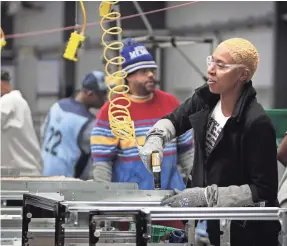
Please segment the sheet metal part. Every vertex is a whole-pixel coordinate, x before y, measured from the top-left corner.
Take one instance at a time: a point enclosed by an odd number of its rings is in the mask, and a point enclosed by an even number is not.
[[[81,191],[61,190],[61,192],[65,198],[65,201],[70,201],[64,204],[66,205],[70,204],[74,204],[72,201],[88,204],[95,201],[108,202],[118,202],[114,205],[120,205],[120,203],[124,203],[129,202],[134,204],[141,203],[146,206],[150,203],[155,205],[160,203],[161,200],[166,196],[170,196],[174,194],[174,191],[156,190],[110,190],[102,193],[102,190],[88,191],[83,192]]]
[[[14,179],[16,180],[1,180],[1,191],[9,190],[12,191],[20,191],[25,190],[29,192],[56,192],[60,190],[86,191],[103,190],[138,190],[138,185],[134,183],[112,183],[106,184],[101,182],[91,181],[76,181],[54,180],[20,180]]]
[[[1,198],[2,206],[6,206],[5,201],[12,200],[23,200],[23,193],[46,193],[66,191],[70,190],[74,192],[78,191],[78,193],[89,192],[95,192],[100,193],[104,191],[119,190],[138,190],[138,185],[134,183],[114,183],[106,184],[101,182],[89,181],[74,181],[52,180],[17,180],[18,179],[12,180],[1,180]]]

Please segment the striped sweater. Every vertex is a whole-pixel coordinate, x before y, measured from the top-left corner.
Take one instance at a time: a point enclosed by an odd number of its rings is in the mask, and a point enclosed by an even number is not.
[[[135,140],[120,140],[114,137],[109,126],[108,113],[109,103],[106,103],[100,110],[97,115],[97,119],[94,127],[92,131],[91,142],[91,147],[92,157],[95,165],[99,162],[109,162],[113,163],[113,169],[112,182],[128,182],[137,183],[140,189],[154,189],[153,177],[146,169],[140,158]],[[130,97],[131,103],[129,110],[135,125],[135,131],[137,140],[140,145],[144,144],[147,132],[160,118],[174,110],[179,104],[178,100],[172,95],[157,89],[152,97],[144,100],[137,100]],[[162,171],[161,175],[162,189],[172,189],[176,188],[181,190],[185,188],[183,181],[177,166],[178,159],[178,155],[192,149],[192,136],[190,130],[183,135],[167,144],[164,150],[164,155],[162,163]],[[117,103],[124,103],[119,100]]]

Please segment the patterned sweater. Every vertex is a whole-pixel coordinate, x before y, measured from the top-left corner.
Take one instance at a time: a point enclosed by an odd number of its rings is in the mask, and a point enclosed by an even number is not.
[[[108,114],[109,102],[107,102],[98,113],[96,122],[92,131],[91,142],[91,151],[94,165],[100,162],[112,163],[112,182],[128,182],[137,183],[142,190],[150,190],[154,189],[153,176],[146,168],[140,158],[135,140],[120,140],[114,137],[109,126]],[[143,100],[136,99],[129,97],[131,104],[129,108],[130,113],[135,125],[135,131],[137,140],[140,145],[144,144],[147,132],[160,118],[174,110],[181,103],[172,95],[157,89],[154,94],[149,98]],[[161,171],[161,187],[165,190],[177,188],[181,190],[185,188],[184,184],[177,165],[179,155],[191,150],[192,146],[192,135],[190,130],[183,135],[167,144],[164,150],[164,154]],[[117,104],[125,103],[118,99]]]

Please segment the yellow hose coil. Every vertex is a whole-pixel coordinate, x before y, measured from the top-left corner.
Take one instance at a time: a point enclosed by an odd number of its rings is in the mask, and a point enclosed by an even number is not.
[[[1,43],[0,41],[1,51],[2,49],[6,44],[5,35],[3,30],[1,26],[1,41],[0,39]]]
[[[102,17],[100,23],[101,28],[103,32],[101,39],[104,49],[103,55],[106,62],[105,67],[105,73],[110,78],[108,79],[121,82],[112,87],[107,83],[109,90],[108,99],[110,103],[108,113],[109,121],[111,130],[115,137],[125,140],[131,140],[136,139],[135,132],[134,123],[131,118],[130,113],[128,109],[132,102],[125,96],[129,91],[129,87],[125,85],[124,80],[127,76],[127,73],[121,69],[121,65],[125,62],[125,58],[120,55],[120,52],[124,46],[123,42],[117,41],[106,41],[106,35],[118,35],[122,33],[122,27],[114,26],[107,29],[103,26],[105,21],[112,21],[114,22],[121,18],[121,14],[118,12],[110,12],[111,6],[119,2],[113,1],[109,2],[105,1],[100,4],[100,14]],[[108,50],[113,51],[118,53],[118,56],[111,58],[108,57]],[[113,67],[119,69],[114,72],[110,72]],[[120,100],[122,104],[117,104]]]
[[[83,1],[80,0],[80,4],[83,16],[83,23],[82,27],[81,34],[84,35],[86,29],[87,23],[87,18],[86,11]]]

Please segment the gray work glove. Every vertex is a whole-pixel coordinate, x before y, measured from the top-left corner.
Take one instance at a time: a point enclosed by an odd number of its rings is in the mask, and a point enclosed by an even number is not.
[[[151,171],[151,155],[153,151],[158,151],[160,156],[160,162],[162,159],[163,155],[163,151],[165,144],[166,144],[175,137],[175,129],[171,121],[167,119],[161,119],[151,128],[146,137],[146,140],[144,145],[142,146],[138,146],[139,154],[141,159],[149,171]]]
[[[214,207],[241,207],[253,204],[252,198],[252,194],[249,185],[234,186],[223,187],[219,187],[215,184],[204,188],[198,188],[198,187],[186,189],[182,192],[176,191],[177,195],[167,198],[165,197],[162,202],[162,205],[169,205],[173,207],[184,207],[180,205],[184,205],[187,207],[199,207],[203,206]]]
[[[143,147],[139,146],[138,145],[139,153],[140,157],[147,169],[151,172],[151,155],[153,151],[157,151],[159,152],[160,162],[161,163],[163,156],[163,142],[161,138],[157,136],[153,136],[153,135],[148,138]]]
[[[169,198],[165,198],[161,201],[161,205],[168,205],[172,207],[207,207],[208,205],[205,195],[205,188],[200,188],[196,187],[194,188],[190,188],[186,189],[183,191],[175,190],[176,195],[173,196]]]

